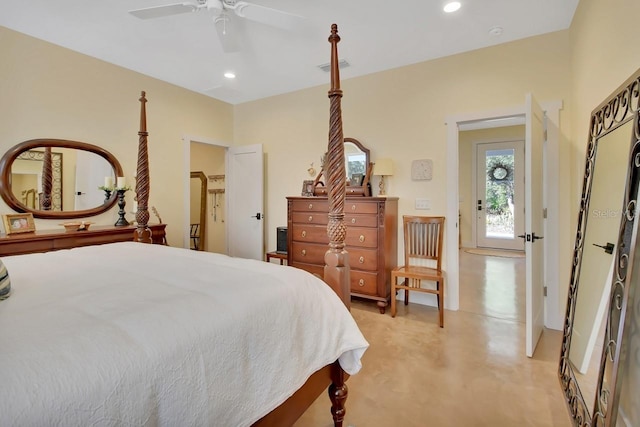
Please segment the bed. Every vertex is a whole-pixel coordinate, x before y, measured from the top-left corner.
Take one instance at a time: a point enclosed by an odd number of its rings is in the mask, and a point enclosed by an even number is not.
[[[0,425],[149,425],[282,426],[291,425],[327,387],[335,426],[342,426],[347,395],[346,378],[360,370],[360,360],[368,345],[349,312],[349,278],[348,255],[344,250],[345,227],[343,210],[345,189],[337,46],[339,39],[335,23],[331,30],[331,107],[328,155],[329,237],[324,281],[299,269],[273,264],[151,244],[148,207],[149,187],[145,94],[141,98],[136,194],[138,209],[133,241],[2,258],[11,279],[12,296],[0,303]]]

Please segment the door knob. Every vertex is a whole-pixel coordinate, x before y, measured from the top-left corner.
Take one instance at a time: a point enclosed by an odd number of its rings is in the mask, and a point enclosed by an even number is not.
[[[532,236],[532,241],[534,242],[539,239],[543,239],[543,236],[536,236],[534,231],[531,236]]]
[[[261,213],[257,213],[256,215],[252,216],[252,218],[257,218],[255,219],[260,220],[262,217]]]
[[[606,245],[600,245],[593,243],[593,245],[604,249],[605,253],[610,254],[612,254],[613,253],[614,245],[613,243],[607,242]]]

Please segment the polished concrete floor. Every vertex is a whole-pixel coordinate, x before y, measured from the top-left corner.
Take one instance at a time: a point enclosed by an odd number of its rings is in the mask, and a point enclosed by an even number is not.
[[[373,303],[352,301],[352,313],[371,346],[363,357],[363,370],[348,380],[349,393],[345,426],[362,427],[394,426],[413,427],[536,426],[569,427],[571,424],[557,377],[561,331],[545,330],[532,359],[525,356],[524,303],[524,258],[496,258],[460,252],[460,311],[445,311],[444,329],[438,327],[438,313],[436,308],[413,304],[399,304],[397,318],[380,314]],[[332,427],[329,398],[323,394],[296,423],[296,427]]]

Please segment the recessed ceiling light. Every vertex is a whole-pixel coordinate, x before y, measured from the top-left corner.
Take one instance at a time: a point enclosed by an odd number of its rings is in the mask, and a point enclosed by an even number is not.
[[[234,79],[236,77],[235,73],[231,72],[225,72],[224,75],[225,78],[230,79]]]
[[[493,36],[500,36],[503,32],[503,28],[499,26],[495,26],[489,29],[489,34]]]
[[[450,2],[446,4],[445,5],[443,9],[445,11],[443,12],[450,13],[457,11],[461,7],[461,3],[459,2]]]

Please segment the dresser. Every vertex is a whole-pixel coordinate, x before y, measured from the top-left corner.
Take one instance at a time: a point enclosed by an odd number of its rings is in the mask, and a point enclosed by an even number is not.
[[[347,197],[344,204],[345,222],[347,229],[345,244],[349,255],[351,296],[377,301],[380,312],[384,313],[390,297],[390,272],[397,264],[398,197]],[[328,248],[329,239],[327,233],[327,229],[329,205],[326,197],[288,197],[288,231],[287,235],[288,245],[288,265],[300,268],[323,277],[324,271],[324,256]]]
[[[50,251],[85,246],[128,241],[133,241],[135,225],[117,227],[92,225],[88,230],[80,231],[65,231],[62,227],[58,230],[46,230],[8,235],[0,233],[0,256],[6,256]],[[166,224],[149,224],[152,234],[152,240],[154,244],[162,244],[166,243],[165,234]]]

